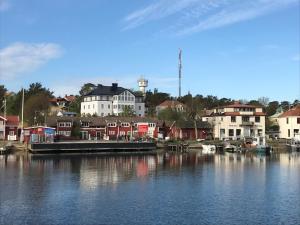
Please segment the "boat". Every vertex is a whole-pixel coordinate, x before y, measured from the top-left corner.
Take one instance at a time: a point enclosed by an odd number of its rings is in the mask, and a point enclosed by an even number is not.
[[[237,147],[234,145],[230,144],[230,142],[224,142],[224,148],[223,146],[224,150],[224,151],[228,152],[233,153],[237,152]]]
[[[216,146],[214,145],[204,145],[203,143],[202,148],[202,154],[215,154],[216,150]]]
[[[295,151],[300,152],[300,134],[297,134],[296,136],[289,141],[286,145],[287,146],[288,150],[293,151]]]
[[[267,144],[266,141],[265,137],[261,136],[259,137],[254,137],[253,140],[253,146],[254,146],[253,150],[258,153],[269,154],[271,153],[272,149],[272,147]]]
[[[12,149],[12,145],[10,144],[6,144],[8,145],[5,145],[1,147],[0,148],[0,155],[2,155],[10,153]]]

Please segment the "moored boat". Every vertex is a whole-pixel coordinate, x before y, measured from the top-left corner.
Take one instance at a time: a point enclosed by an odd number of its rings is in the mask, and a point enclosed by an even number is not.
[[[214,145],[202,145],[202,154],[215,154],[216,150],[216,146]]]

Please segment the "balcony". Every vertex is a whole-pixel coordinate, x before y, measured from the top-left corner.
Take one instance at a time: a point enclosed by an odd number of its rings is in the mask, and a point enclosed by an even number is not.
[[[242,121],[241,127],[242,126],[254,126],[254,122],[246,121]]]

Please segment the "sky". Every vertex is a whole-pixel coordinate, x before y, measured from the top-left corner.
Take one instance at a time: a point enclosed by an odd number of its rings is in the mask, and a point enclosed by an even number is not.
[[[142,76],[149,80],[149,90],[156,88],[160,91],[169,93],[174,96],[178,96],[178,51],[182,48],[182,95],[189,93],[193,94],[210,95],[235,99],[255,99],[265,96],[273,100],[286,100],[293,101],[300,98],[300,0],[129,0],[125,1],[115,0],[20,0],[0,0],[0,83],[11,91],[17,91],[33,82],[40,82],[58,95],[77,94],[84,83],[91,83],[109,85],[113,82],[118,82],[121,87],[138,89],[137,80]]]

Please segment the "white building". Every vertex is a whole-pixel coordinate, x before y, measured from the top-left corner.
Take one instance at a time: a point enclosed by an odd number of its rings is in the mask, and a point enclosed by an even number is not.
[[[282,138],[290,139],[296,136],[296,134],[300,134],[300,105],[297,106],[281,114],[277,120],[278,122],[279,128],[280,134],[279,132],[279,137]]]
[[[210,116],[206,116],[202,118],[203,121],[207,121],[212,124],[213,128],[213,132],[214,138],[222,139],[230,139],[235,140],[247,137],[265,136],[265,114],[263,111],[262,107],[258,107],[253,105],[247,105],[236,102],[234,104],[221,107],[215,108],[213,112]]]
[[[145,105],[143,96],[141,94],[135,93],[125,88],[119,87],[117,83],[113,83],[112,86],[108,86],[100,85],[96,86],[91,92],[84,96],[83,102],[81,102],[81,115],[88,115],[86,114],[101,116],[103,117],[113,115],[119,116],[123,111],[125,107],[129,107],[135,112],[137,116],[143,117],[145,114]]]

